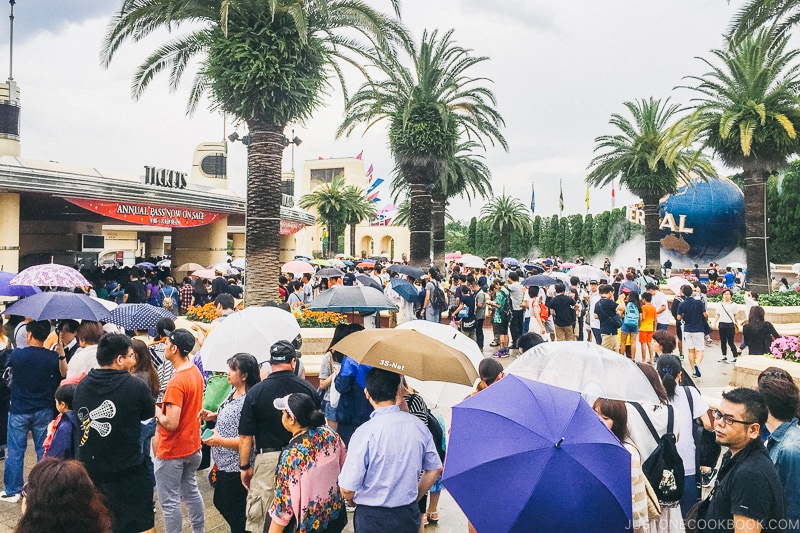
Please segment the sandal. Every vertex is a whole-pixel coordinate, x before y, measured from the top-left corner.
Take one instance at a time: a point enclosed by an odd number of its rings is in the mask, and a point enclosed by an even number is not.
[[[439,517],[439,512],[433,512],[431,513],[427,513],[427,517],[430,523],[438,523]]]
[[[427,526],[428,524],[428,519],[427,514],[423,513],[421,519],[421,525],[423,526]]]

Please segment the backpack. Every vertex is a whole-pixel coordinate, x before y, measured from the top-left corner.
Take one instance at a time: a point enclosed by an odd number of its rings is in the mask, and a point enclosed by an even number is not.
[[[539,311],[540,317],[543,323],[548,321],[549,315],[549,309],[547,305],[543,302],[540,299],[539,304]]]
[[[501,310],[502,316],[504,321],[510,320],[513,315],[513,308],[511,300],[511,295],[509,289],[505,288],[500,289],[500,293],[504,291],[505,299],[503,306]]]
[[[427,411],[427,416],[426,425],[431,433],[436,449],[441,461],[444,462],[445,458],[445,449],[443,444],[444,434],[443,429],[436,418],[429,409]]]
[[[635,402],[630,403],[639,413],[658,445],[648,458],[642,463],[642,470],[657,495],[659,501],[668,502],[679,502],[683,494],[684,465],[676,447],[677,440],[673,431],[674,425],[674,410],[672,405],[667,405],[668,413],[668,421],[666,433],[659,437],[644,409],[641,405]]]
[[[679,296],[675,296],[671,308],[671,312],[673,316],[674,319],[677,320],[678,312],[679,305],[684,301],[683,297]]]
[[[160,291],[162,294],[162,307],[168,310],[173,310],[175,304],[174,297],[173,297],[175,289],[173,287],[173,291],[168,296],[162,287]]]
[[[443,290],[440,286],[438,282],[434,282],[434,289],[431,294],[430,303],[434,310],[441,313],[448,309],[448,302]]]
[[[633,328],[639,328],[639,316],[640,314],[638,309],[633,303],[629,303],[626,305],[623,323],[626,327]]]

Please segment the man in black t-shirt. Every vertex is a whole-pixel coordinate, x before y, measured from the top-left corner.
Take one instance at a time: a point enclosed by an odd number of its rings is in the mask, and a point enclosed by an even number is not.
[[[617,304],[613,299],[614,289],[611,285],[605,284],[599,287],[600,299],[597,301],[593,310],[594,316],[600,323],[600,327],[601,345],[605,348],[614,351],[619,351],[619,346],[617,334],[621,321],[617,312]]]
[[[711,262],[706,272],[707,276],[710,283],[715,283],[718,281],[719,277],[718,271],[716,267],[715,263]]]
[[[577,303],[570,297],[565,294],[566,286],[558,282],[555,286],[556,295],[551,301],[548,307],[553,315],[557,341],[570,341],[575,340],[574,327],[576,320],[576,309]]]
[[[147,303],[146,289],[144,285],[139,279],[140,275],[136,269],[133,269],[130,274],[130,280],[125,289],[123,299],[123,303],[127,303],[131,304],[136,303]]]

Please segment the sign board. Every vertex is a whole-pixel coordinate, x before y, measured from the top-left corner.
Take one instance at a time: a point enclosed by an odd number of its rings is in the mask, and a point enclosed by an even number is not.
[[[206,225],[226,218],[229,214],[194,209],[123,202],[102,201],[73,198],[65,198],[68,202],[88,210],[112,218],[125,221],[133,224],[164,227],[175,227],[180,228]]]

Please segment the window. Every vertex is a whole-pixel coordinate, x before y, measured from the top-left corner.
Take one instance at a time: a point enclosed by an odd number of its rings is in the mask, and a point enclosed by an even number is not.
[[[334,178],[344,178],[344,168],[328,168],[326,169],[311,169],[311,188],[312,190],[319,185],[332,182]]]

